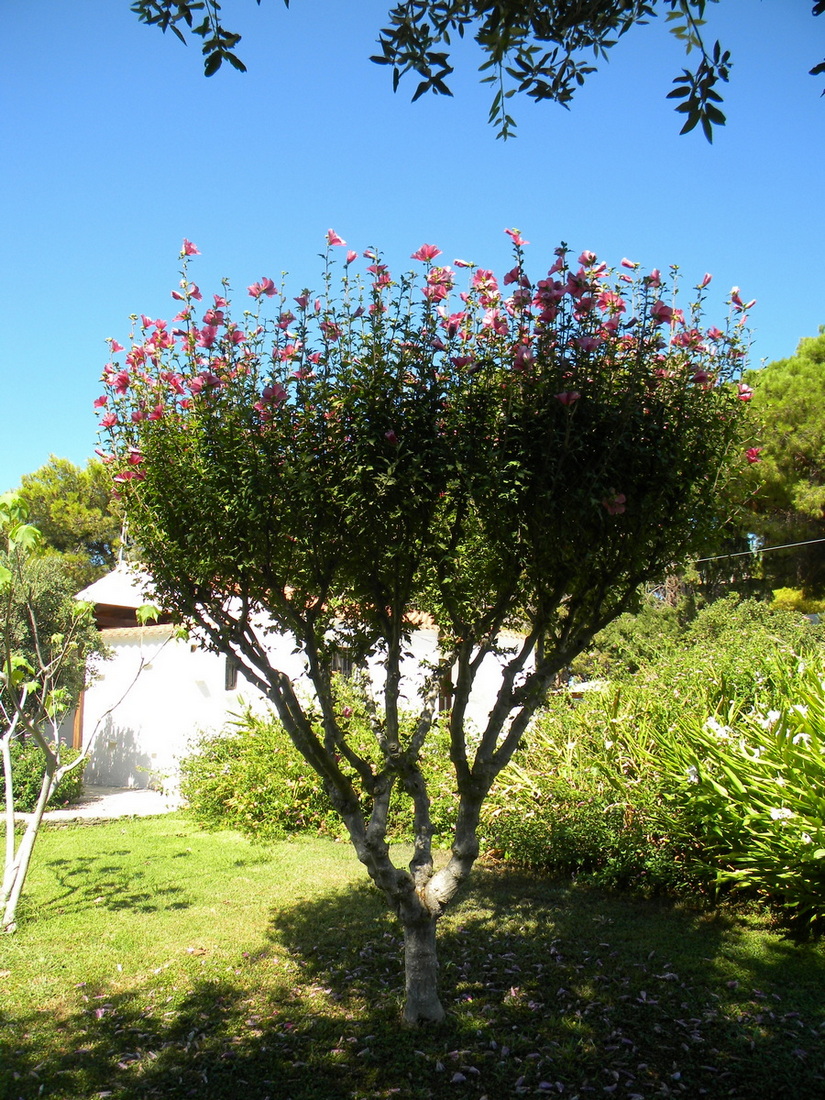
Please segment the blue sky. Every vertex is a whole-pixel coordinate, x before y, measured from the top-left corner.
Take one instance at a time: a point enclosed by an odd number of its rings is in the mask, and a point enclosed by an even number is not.
[[[0,267],[0,492],[56,454],[82,464],[94,451],[96,422],[92,408],[106,354],[105,337],[126,337],[131,313],[170,316],[181,239],[188,236],[202,249],[192,273],[206,294],[217,291],[224,275],[240,290],[261,277],[290,272],[289,286],[317,285],[325,231],[332,226],[356,249],[375,244],[398,269],[423,241],[502,272],[510,265],[505,226],[518,226],[530,241],[528,268],[539,275],[560,239],[616,264],[626,255],[648,267],[678,264],[691,283],[711,271],[719,318],[731,285],[759,301],[751,316],[755,332],[752,363],[786,357],[825,321],[825,227],[822,210],[825,134],[824,80],[806,74],[825,54],[825,19],[814,20],[805,0],[728,0],[708,12],[712,31],[734,55],[725,108],[729,121],[710,147],[699,133],[678,137],[679,121],[665,95],[685,59],[663,24],[633,30],[577,95],[571,110],[514,99],[520,136],[503,144],[486,123],[489,91],[477,83],[475,47],[465,43],[456,54],[455,95],[410,102],[412,82],[393,96],[388,71],[368,62],[390,0],[293,0],[288,12],[279,0],[225,0],[226,22],[245,34],[239,50],[250,71],[203,78],[200,51],[138,24],[125,0],[28,0],[4,6],[4,59],[1,72]]]

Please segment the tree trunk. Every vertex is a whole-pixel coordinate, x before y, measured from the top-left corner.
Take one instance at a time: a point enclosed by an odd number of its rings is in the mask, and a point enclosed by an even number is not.
[[[444,1019],[445,1013],[438,996],[437,983],[438,967],[436,947],[436,936],[437,918],[424,913],[407,922],[402,919],[404,934],[406,990],[406,999],[403,1017],[404,1023],[411,1028],[425,1022],[439,1022]]]
[[[10,867],[6,866],[3,881],[3,892],[0,904],[3,912],[0,930],[4,933],[13,933],[16,929],[16,911],[28,871],[33,851],[47,803],[56,786],[54,770],[49,770],[48,766],[44,775],[36,808],[26,828]],[[13,812],[11,826],[13,831]]]

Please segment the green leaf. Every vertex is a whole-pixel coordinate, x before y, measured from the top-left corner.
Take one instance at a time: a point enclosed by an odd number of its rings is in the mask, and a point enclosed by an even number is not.
[[[153,604],[147,603],[137,608],[135,613],[138,623],[143,626],[150,622],[156,621],[160,616],[160,608]]]
[[[20,524],[10,532],[9,541],[24,550],[29,551],[36,549],[42,543],[42,537],[40,531],[34,526],[30,524]]]
[[[204,65],[204,73],[207,77],[215,74],[221,66],[223,58],[219,52],[212,52],[206,59]]]

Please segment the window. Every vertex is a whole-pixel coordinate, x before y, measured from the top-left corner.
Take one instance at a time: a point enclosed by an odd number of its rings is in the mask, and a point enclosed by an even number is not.
[[[450,674],[446,672],[442,677],[439,686],[438,709],[439,713],[448,711],[452,708],[453,694],[453,686]]]
[[[235,691],[237,688],[238,674],[240,666],[238,661],[233,655],[227,655],[225,662],[225,680],[224,687],[226,691]]]
[[[343,678],[348,679],[352,677],[355,666],[351,651],[343,649],[337,649],[332,652],[330,663],[330,672],[337,673]]]

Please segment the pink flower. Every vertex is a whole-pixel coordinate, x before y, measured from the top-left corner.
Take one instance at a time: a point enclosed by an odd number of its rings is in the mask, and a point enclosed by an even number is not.
[[[398,441],[395,431],[391,429],[385,433],[385,437],[390,444],[396,445]]]
[[[601,345],[604,341],[602,337],[590,335],[576,338],[574,342],[583,350],[587,352],[593,351]]]
[[[479,300],[482,306],[486,308],[492,305],[498,296],[499,290],[497,281],[492,271],[478,268],[474,271],[471,280],[471,287],[479,292]]]
[[[381,289],[391,285],[392,281],[389,271],[386,265],[382,263],[375,263],[370,265],[367,269],[369,273],[376,276],[372,284],[374,289]]]
[[[621,261],[621,266],[634,270],[638,268],[639,264],[624,257]]]
[[[749,402],[753,396],[753,389],[744,383],[738,383],[738,399],[744,402]]]
[[[424,244],[411,255],[412,259],[425,262],[431,261],[442,254],[440,249],[433,245],[429,244]]]
[[[660,324],[665,323],[669,323],[673,318],[674,313],[673,309],[660,300],[656,300],[653,304],[650,311],[652,317],[656,323]]]
[[[461,325],[466,318],[466,312],[456,312],[444,318],[444,326],[450,337],[455,336]]]
[[[763,448],[759,447],[749,447],[745,453],[748,464],[756,464],[761,462],[760,454]]]
[[[533,352],[529,346],[522,344],[516,348],[513,365],[514,371],[522,372],[528,369],[534,360]]]
[[[563,406],[571,406],[581,397],[580,393],[576,391],[564,391],[554,395],[555,397]]]
[[[327,244],[330,246],[346,246],[346,241],[341,238],[334,230],[329,228],[326,235]]]
[[[101,427],[106,429],[114,427],[117,423],[117,416],[111,412],[103,416],[100,422]]]
[[[602,500],[602,505],[610,515],[618,515],[623,514],[626,510],[626,498],[624,494],[620,493],[614,493],[613,495]]]
[[[358,256],[357,252],[353,250],[349,250],[346,255],[346,264],[352,263]]]
[[[266,404],[279,404],[286,400],[288,395],[286,390],[279,382],[265,386],[262,392],[261,400]]]
[[[592,266],[596,261],[597,257],[595,253],[586,249],[580,255],[577,262],[583,266]]]
[[[126,393],[129,387],[131,379],[128,371],[122,370],[117,373],[112,381],[112,387],[115,393],[122,394]]]
[[[309,303],[309,299],[308,294],[304,293],[304,294],[294,298],[294,300],[298,305],[302,309],[306,309]]]
[[[700,369],[695,372],[691,380],[695,383],[700,385],[708,382],[710,375],[704,370]]]
[[[474,266],[472,262],[461,259],[454,259],[453,263],[455,267],[464,268],[470,268]]]
[[[661,285],[661,274],[658,268],[654,268],[648,276],[646,276],[644,281],[651,286],[657,288]]]
[[[115,340],[113,338],[110,342],[110,348],[111,354],[115,354],[119,352],[124,350],[124,347]]]
[[[197,332],[196,342],[198,347],[211,348],[214,344],[218,336],[218,330],[217,326],[207,325]]]
[[[263,295],[271,297],[277,293],[277,287],[271,279],[265,277],[258,283],[254,283],[247,288],[249,295],[255,298],[259,298]]]
[[[503,230],[510,237],[513,243],[517,247],[522,247],[527,245],[531,242],[525,240],[518,229],[512,228]]]
[[[490,329],[498,335],[506,335],[508,331],[508,322],[506,317],[502,316],[501,311],[497,308],[487,308],[482,319],[482,328]]]
[[[93,403],[95,408],[100,408],[106,406],[108,402],[108,396],[103,395],[96,398]]]
[[[182,246],[182,254],[188,256],[201,254],[197,246],[187,239],[184,238]]]
[[[704,289],[709,285],[712,280],[712,274],[706,272],[703,278],[699,285],[698,289]]]
[[[722,338],[724,334],[717,327],[713,326],[707,330],[707,337],[712,340],[718,340]]]

